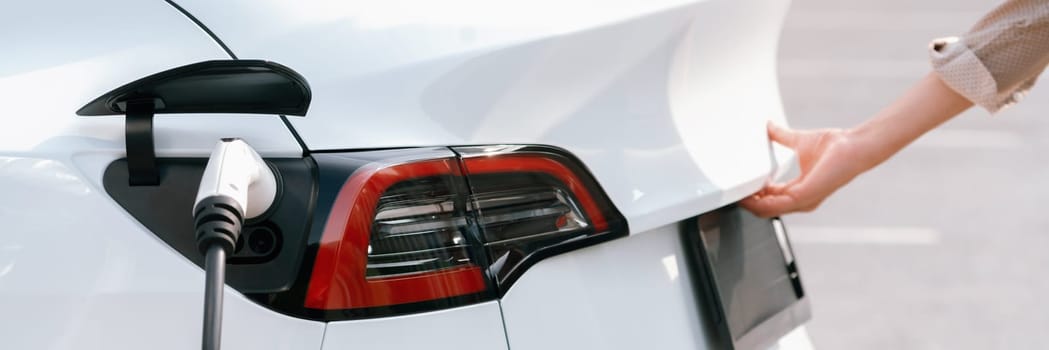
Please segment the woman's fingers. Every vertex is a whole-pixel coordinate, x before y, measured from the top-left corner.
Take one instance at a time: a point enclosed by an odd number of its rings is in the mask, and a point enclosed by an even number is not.
[[[763,217],[770,217],[798,211],[811,211],[821,204],[827,197],[864,170],[855,164],[855,154],[851,149],[844,133],[837,129],[825,129],[806,131],[796,131],[770,123],[766,126],[771,140],[793,149],[797,154],[801,172],[799,176],[785,183],[768,183],[759,193],[744,200],[740,205]]]
[[[785,183],[770,183],[766,184],[762,191],[767,193],[780,194],[786,192],[788,188],[794,187],[800,184],[803,180],[803,176],[798,176]]]
[[[796,199],[788,193],[767,193],[763,195],[756,195],[745,198],[739,204],[759,217],[767,218],[776,216],[793,210],[797,208],[798,204]]]
[[[800,211],[811,211],[823,201],[816,192],[812,184],[796,179],[787,184],[769,184],[757,194],[741,200],[740,205],[749,210],[759,217],[767,218]]]
[[[771,122],[767,122],[767,129],[768,135],[771,140],[790,148],[795,149],[798,142],[799,134],[792,130],[775,124]]]
[[[822,175],[818,174],[814,177],[809,173],[805,173],[785,183],[768,183],[756,194],[745,199],[739,204],[760,217],[768,218],[799,211],[810,211],[809,207],[819,204],[823,200],[818,196],[820,184],[814,184],[813,181],[823,181]],[[818,169],[812,173],[819,173]]]
[[[752,196],[744,200],[741,205],[761,217],[771,217],[799,211],[812,211],[822,203],[825,198],[850,180],[854,175],[843,167],[838,157],[822,155],[809,169],[804,169],[800,176],[785,183],[769,183],[761,190],[757,196]]]

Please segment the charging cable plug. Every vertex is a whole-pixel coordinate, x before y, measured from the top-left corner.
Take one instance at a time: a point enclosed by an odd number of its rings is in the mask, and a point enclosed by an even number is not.
[[[272,170],[254,150],[244,140],[232,138],[219,141],[212,152],[204,172],[193,209],[196,238],[199,250],[205,257],[205,303],[202,348],[206,350],[220,349],[223,286],[226,257],[233,254],[245,220],[257,217],[265,213],[274,203],[277,191],[276,177]]]

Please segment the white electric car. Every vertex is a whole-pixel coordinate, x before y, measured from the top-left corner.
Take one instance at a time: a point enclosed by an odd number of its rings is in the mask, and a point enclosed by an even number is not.
[[[792,154],[766,141],[765,121],[784,123],[775,70],[777,42],[787,0],[348,1],[344,0],[33,0],[0,4],[0,221],[0,349],[188,349],[201,347],[202,334],[219,334],[225,349],[755,349],[805,347],[808,303],[782,221],[754,217],[734,204],[792,166]],[[205,168],[216,142],[242,140],[265,159],[253,173],[271,171],[277,184],[266,207],[213,202],[209,210],[241,209],[228,220],[199,208],[198,190],[248,191],[233,184],[222,187]],[[205,277],[201,216],[222,224],[208,230],[241,234],[228,242],[220,323],[204,327]],[[212,158],[217,167],[246,176],[246,168]]]

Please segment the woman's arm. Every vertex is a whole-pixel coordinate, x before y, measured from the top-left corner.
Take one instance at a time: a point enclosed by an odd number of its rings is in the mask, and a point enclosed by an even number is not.
[[[972,106],[974,102],[992,113],[1018,101],[1034,83],[1049,62],[1049,0],[1007,0],[985,16],[962,38],[947,38],[934,41],[929,47],[934,71],[917,83],[900,98],[866,122],[852,129],[827,129],[807,131],[795,131],[772,125],[768,126],[769,138],[798,152],[802,175],[786,184],[769,184],[757,194],[742,201],[742,205],[760,216],[769,217],[797,211],[810,211],[816,208],[825,198],[860,174],[881,163],[923,134]]]
[[[935,73],[930,73],[919,81],[892,104],[861,125],[850,129],[825,129],[806,131],[796,131],[769,124],[768,131],[771,140],[793,149],[798,154],[802,175],[786,183],[768,185],[758,193],[743,200],[740,204],[761,217],[770,217],[797,211],[811,211],[820,205],[825,198],[860,174],[883,162],[923,134],[971,107],[973,103],[947,86]]]

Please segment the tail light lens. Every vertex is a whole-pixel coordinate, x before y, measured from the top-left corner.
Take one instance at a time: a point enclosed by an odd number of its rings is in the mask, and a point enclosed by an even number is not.
[[[556,149],[518,146],[490,146],[486,147],[463,147],[454,149],[461,155],[463,167],[471,186],[471,203],[477,212],[487,251],[491,260],[490,271],[503,293],[527,268],[544,257],[616,237],[616,233],[625,234],[625,222],[579,161]]]
[[[305,301],[305,307],[325,310],[358,309],[417,303],[485,292],[488,288],[483,268],[474,260],[481,252],[471,252],[472,245],[467,241],[469,224],[465,202],[458,193],[464,190],[458,164],[449,152],[421,152],[422,158],[404,157],[369,163],[353,172],[338,192],[324,226]],[[426,156],[440,156],[436,160]]]
[[[305,313],[327,320],[378,316],[430,310],[494,299],[506,292],[528,267],[546,256],[626,235],[625,221],[580,162],[558,148],[531,146],[471,147],[391,150],[348,153],[325,153],[312,155],[318,166],[320,185],[311,248],[316,248],[308,281],[298,287]]]
[[[366,278],[375,280],[449,269],[471,266],[469,246],[465,238],[468,223],[465,217],[455,211],[457,198],[444,177],[429,177],[401,183],[390,188],[379,198],[367,251]]]

